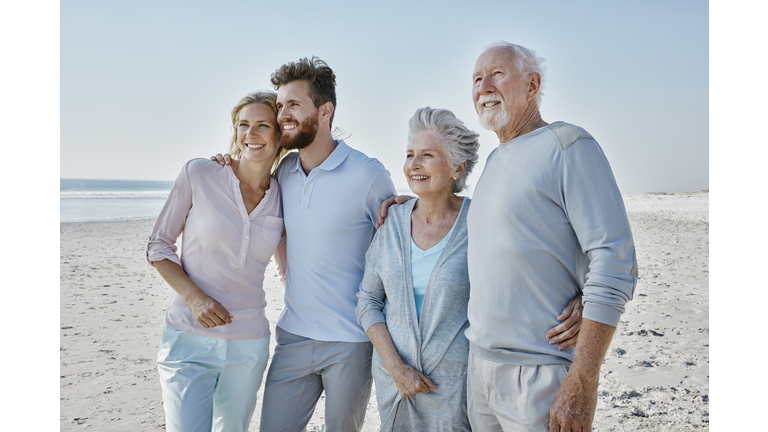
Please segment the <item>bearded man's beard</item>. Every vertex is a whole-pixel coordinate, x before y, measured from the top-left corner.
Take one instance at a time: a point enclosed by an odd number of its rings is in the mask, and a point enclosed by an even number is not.
[[[288,150],[305,148],[313,142],[317,134],[319,124],[316,115],[310,115],[307,119],[303,121],[298,125],[297,132],[292,137],[283,133],[280,138],[279,143],[281,147]]]
[[[482,104],[492,101],[496,101],[500,102],[499,109],[491,111],[487,110],[482,110],[482,114],[479,114],[478,119],[482,127],[488,130],[496,132],[508,124],[511,120],[511,114],[507,109],[503,102],[499,99],[481,97],[476,104],[476,110],[481,113]]]

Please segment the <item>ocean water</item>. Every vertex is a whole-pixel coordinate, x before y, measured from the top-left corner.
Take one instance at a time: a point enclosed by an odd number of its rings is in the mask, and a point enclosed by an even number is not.
[[[173,184],[172,181],[99,180],[87,179],[60,179],[60,222],[126,221],[133,220],[153,219],[158,216]],[[414,195],[408,188],[397,188],[397,194]]]
[[[157,217],[164,203],[173,184],[172,181],[99,180],[87,179],[60,179],[60,222],[120,221],[150,219]]]

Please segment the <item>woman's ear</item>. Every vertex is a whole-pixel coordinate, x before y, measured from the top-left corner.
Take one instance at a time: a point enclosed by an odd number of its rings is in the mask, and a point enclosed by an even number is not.
[[[466,161],[464,161],[457,167],[454,174],[454,178],[457,179],[464,175],[466,168]]]

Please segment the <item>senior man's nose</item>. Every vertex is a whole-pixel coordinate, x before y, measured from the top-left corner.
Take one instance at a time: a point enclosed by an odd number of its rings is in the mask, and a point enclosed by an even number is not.
[[[495,88],[492,84],[491,80],[489,76],[483,76],[480,81],[478,88],[480,94],[486,94],[495,92]]]

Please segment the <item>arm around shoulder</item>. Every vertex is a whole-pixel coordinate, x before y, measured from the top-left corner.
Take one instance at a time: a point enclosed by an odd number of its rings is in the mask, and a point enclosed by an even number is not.
[[[626,302],[631,300],[637,280],[637,266],[632,232],[621,195],[610,166],[600,146],[592,139],[579,139],[563,151],[563,187],[564,208],[582,249],[589,261],[589,270],[583,290],[584,298],[584,318],[615,326],[624,310]]]
[[[380,224],[377,223],[379,216],[379,211],[383,202],[397,193],[389,173],[388,171],[382,169],[374,180],[369,189],[365,206],[367,218],[378,229]]]

